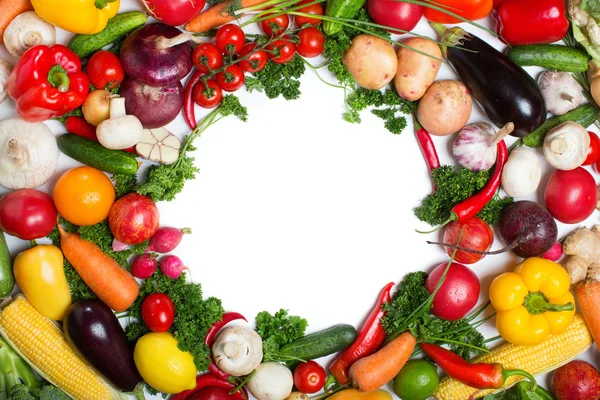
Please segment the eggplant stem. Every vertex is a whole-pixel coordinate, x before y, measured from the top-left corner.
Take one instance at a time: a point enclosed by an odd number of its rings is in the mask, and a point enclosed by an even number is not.
[[[514,131],[514,124],[513,122],[509,122],[491,137],[489,141],[489,146],[493,146],[497,144],[501,141],[507,136]]]

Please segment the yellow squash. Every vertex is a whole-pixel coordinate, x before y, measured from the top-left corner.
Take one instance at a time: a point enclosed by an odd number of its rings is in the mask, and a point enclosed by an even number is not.
[[[335,394],[328,399],[331,400],[392,400],[392,396],[387,391],[383,390],[378,390],[370,392],[364,393],[359,391],[355,389],[346,389]]]
[[[62,252],[56,246],[48,245],[38,245],[18,254],[13,265],[16,282],[30,303],[44,316],[52,320],[62,320],[68,308],[71,304],[71,296],[67,281],[64,273]]]
[[[93,34],[101,32],[106,26],[108,19],[116,15],[120,6],[120,0],[32,0],[31,2],[36,12],[41,18],[54,25],[60,28],[74,33],[85,34]]]

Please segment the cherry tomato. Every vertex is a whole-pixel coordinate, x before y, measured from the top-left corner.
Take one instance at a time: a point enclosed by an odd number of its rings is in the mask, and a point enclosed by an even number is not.
[[[175,313],[175,307],[171,299],[168,295],[160,293],[155,293],[146,297],[143,302],[141,308],[142,318],[147,327],[154,332],[166,332],[173,324]]]
[[[214,79],[208,79],[207,82],[208,89],[205,85],[203,81],[199,82],[193,89],[192,92],[192,96],[195,102],[200,106],[204,108],[213,108],[220,104],[223,98],[222,90]]]
[[[237,25],[233,24],[227,24],[219,28],[216,34],[215,41],[218,48],[223,54],[228,55],[239,53],[245,43],[246,38],[244,33],[242,29]]]
[[[124,78],[124,72],[119,59],[116,55],[109,51],[101,50],[92,55],[89,60],[87,66],[87,73],[91,84],[97,89],[114,89],[120,85]]]
[[[297,49],[298,53],[302,56],[306,58],[310,58],[315,57],[323,53],[325,39],[324,35],[321,31],[314,27],[308,27],[301,30],[298,34],[300,40]]]
[[[313,361],[309,361],[300,364],[294,371],[294,383],[297,389],[303,393],[310,394],[320,391],[324,386],[327,376],[325,370],[317,363]]]
[[[264,50],[260,50],[254,51],[257,43],[246,43],[242,49],[239,53],[240,57],[244,57],[247,56],[246,60],[241,60],[238,64],[244,71],[253,73],[262,70],[265,66],[268,60],[268,53]]]
[[[431,313],[439,318],[450,321],[455,321],[464,317],[477,303],[480,293],[480,283],[476,274],[467,267],[461,264],[452,262],[445,278],[434,298]],[[447,267],[447,263],[442,263],[435,268],[429,275],[425,282],[425,288],[429,293],[433,293]]]
[[[0,199],[0,229],[8,234],[24,240],[31,240],[41,238],[47,236],[53,229],[56,224],[57,216],[57,212],[52,197],[43,192],[31,189],[22,189],[7,194]]]
[[[296,15],[294,19],[295,23],[299,28],[307,24],[316,25],[320,24],[323,21],[320,19]],[[296,10],[299,12],[316,15],[324,15],[323,7],[321,3],[317,3]],[[312,2],[315,0],[301,0],[297,5],[307,4]]]
[[[221,52],[217,46],[211,43],[202,43],[194,50],[193,55],[193,60],[194,64],[198,70],[204,73],[208,73],[209,71],[217,69],[223,67],[223,56]]]
[[[590,145],[587,157],[583,164],[584,165],[589,165],[597,163],[600,159],[600,139],[594,132],[588,131],[590,139]]]
[[[229,92],[233,92],[239,89],[244,85],[245,79],[244,71],[237,65],[232,65],[227,67],[224,72],[220,72],[214,77],[219,87],[224,91]]]
[[[261,21],[260,24],[261,28],[266,35],[271,36],[276,35],[284,31],[288,28],[290,23],[290,18],[286,13],[281,15],[277,16]]]
[[[274,41],[268,45],[266,49],[269,54],[269,58],[274,62],[280,64],[284,64],[290,61],[294,56],[296,52],[296,45],[287,35],[282,38]]]

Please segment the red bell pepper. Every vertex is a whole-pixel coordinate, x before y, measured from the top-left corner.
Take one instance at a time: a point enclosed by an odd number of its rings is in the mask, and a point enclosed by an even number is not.
[[[487,17],[491,12],[493,5],[493,0],[437,0],[435,1],[430,1],[431,5],[445,9],[450,12],[472,21],[481,19]],[[423,9],[423,14],[427,20],[440,23],[451,24],[464,22],[443,12],[425,6]]]
[[[565,14],[565,5],[564,0],[506,0],[501,3],[497,13],[497,32],[506,43],[513,45],[547,44],[563,39],[569,28],[569,22]]]
[[[76,54],[65,46],[61,45],[48,46],[40,45],[29,49],[19,61],[9,76],[7,83],[7,93],[16,101],[17,111],[21,118],[30,122],[39,122],[63,115],[82,105],[89,91],[89,79],[82,69],[81,61]]]

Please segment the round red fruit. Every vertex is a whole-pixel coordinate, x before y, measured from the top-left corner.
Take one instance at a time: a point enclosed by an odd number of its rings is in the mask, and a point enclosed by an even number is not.
[[[460,247],[480,252],[485,252],[489,250],[493,244],[494,238],[493,231],[487,223],[478,217],[473,217],[462,223],[455,221],[448,224],[444,230],[443,243],[449,244],[454,246],[458,245],[458,239],[461,235],[460,243]],[[484,258],[486,254],[479,254],[463,250],[457,250],[454,259],[456,262],[464,264],[472,264]],[[444,246],[445,251],[450,257],[455,252],[454,247]]]
[[[325,370],[319,364],[314,361],[307,361],[309,362],[304,362],[298,365],[294,372],[294,384],[298,390],[304,393],[309,394],[315,393],[323,389],[327,376]]]
[[[87,66],[87,73],[91,84],[97,89],[102,89],[109,90],[117,88],[122,82],[124,78],[124,72],[119,59],[116,55],[109,51],[101,50],[92,55],[89,60]]]
[[[252,73],[262,70],[265,66],[268,60],[268,53],[264,50],[255,50],[256,46],[256,43],[246,43],[242,49],[239,53],[240,57],[247,57],[243,60],[238,63],[238,64],[244,71]]]
[[[600,138],[593,132],[588,131],[590,139],[590,146],[587,157],[583,164],[584,165],[589,165],[597,163],[600,159]]]
[[[139,244],[149,239],[155,234],[159,227],[159,212],[154,202],[148,197],[135,193],[131,193],[122,197],[113,204],[110,210],[108,218],[109,226],[113,235],[117,240],[130,245]]]
[[[296,52],[296,44],[287,36],[285,36],[281,39],[276,40],[267,46],[267,52],[269,53],[269,57],[272,62],[279,64],[284,64],[292,60]]]
[[[219,28],[215,37],[215,42],[218,49],[224,54],[228,55],[235,54],[239,54],[245,43],[246,37],[241,27],[235,24],[227,24]]]
[[[213,70],[220,69],[223,65],[223,56],[221,52],[217,46],[211,43],[202,43],[194,50],[193,55],[193,62],[196,68],[203,73],[207,73]]]
[[[245,79],[244,71],[237,65],[232,65],[228,67],[223,72],[219,72],[215,77],[215,79],[219,87],[224,91],[229,92],[233,92],[239,89],[244,85]]]
[[[57,218],[57,212],[52,197],[43,192],[31,189],[22,189],[7,194],[0,199],[0,229],[10,235],[15,236],[23,240],[31,240],[41,238],[50,234],[56,224]]]
[[[220,104],[223,98],[222,90],[214,79],[207,79],[206,84],[201,81],[193,88],[192,92],[192,96],[195,102],[200,106],[204,108],[214,108]]]
[[[480,292],[480,283],[476,274],[466,266],[456,263],[452,263],[449,268],[444,281],[440,287],[434,298],[431,311],[433,315],[444,320],[453,321],[463,318],[476,304],[478,300]],[[447,266],[446,262],[436,267],[429,275],[425,283],[425,287],[429,293],[433,293]]]
[[[261,21],[260,24],[261,28],[265,34],[269,36],[273,36],[278,34],[284,31],[289,28],[290,22],[290,18],[286,13],[281,15],[275,16],[265,20]]]
[[[298,27],[301,27],[308,24],[312,25],[316,25],[320,24],[323,20],[316,18],[312,18],[304,16],[296,15],[294,19],[295,23]],[[321,15],[324,13],[322,3],[317,3],[298,9],[298,11],[306,14]],[[314,0],[303,0],[298,3],[298,5],[306,4],[314,2]]]
[[[155,293],[146,297],[142,303],[141,312],[143,321],[150,330],[154,332],[165,332],[169,330],[173,323],[175,314],[175,307],[172,300],[168,295],[160,293]]]
[[[314,27],[308,27],[303,29],[298,33],[299,39],[299,43],[297,47],[297,52],[302,56],[306,58],[310,58],[318,56],[322,53],[324,48],[325,36],[321,31]]]
[[[554,218],[561,222],[568,224],[573,224],[581,222],[588,218],[594,211],[597,205],[598,193],[595,181],[591,174],[583,168],[580,167],[570,171],[556,170],[551,176],[545,189],[544,198],[545,204],[547,209]]]

